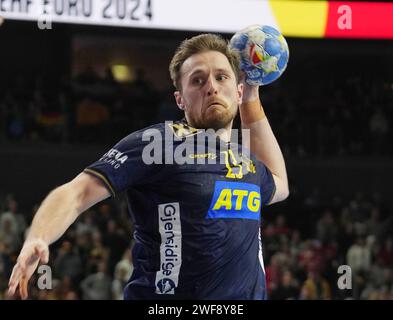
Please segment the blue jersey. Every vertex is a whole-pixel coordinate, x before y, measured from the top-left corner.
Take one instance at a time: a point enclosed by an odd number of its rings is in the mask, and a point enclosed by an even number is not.
[[[113,195],[125,192],[135,228],[133,256],[134,271],[124,291],[124,299],[266,299],[266,291],[260,234],[260,216],[262,207],[269,203],[274,194],[275,186],[271,172],[252,155],[246,156],[239,145],[224,142],[216,136],[214,145],[205,139],[197,139],[202,131],[189,127],[184,120],[172,124],[162,123],[133,133],[124,138],[96,162],[83,171],[99,178]],[[221,154],[223,161],[216,161]]]

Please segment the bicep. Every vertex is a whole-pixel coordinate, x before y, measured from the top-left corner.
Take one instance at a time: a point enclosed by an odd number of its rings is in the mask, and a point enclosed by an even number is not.
[[[106,199],[111,195],[109,191],[102,181],[96,177],[92,175],[82,172],[69,183],[69,187],[73,189],[78,193],[78,199],[79,197],[78,206],[78,211],[82,212],[88,209],[97,203]]]

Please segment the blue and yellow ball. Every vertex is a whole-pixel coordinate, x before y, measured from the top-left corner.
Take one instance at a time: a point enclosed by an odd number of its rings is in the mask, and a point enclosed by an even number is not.
[[[239,52],[241,59],[241,64],[240,66],[246,77],[246,82],[251,85],[267,85],[278,79],[286,69],[289,57],[289,49],[286,40],[280,32],[271,26],[261,25],[253,25],[237,32],[230,41],[230,47]]]

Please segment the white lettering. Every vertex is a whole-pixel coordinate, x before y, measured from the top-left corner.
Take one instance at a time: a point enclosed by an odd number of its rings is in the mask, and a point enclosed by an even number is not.
[[[162,204],[158,206],[159,218],[159,230],[161,237],[160,256],[161,266],[160,270],[156,272],[156,293],[161,294],[174,294],[175,290],[177,286],[182,259],[181,252],[181,227],[179,203],[169,203],[167,204]]]
[[[50,16],[46,14],[43,14],[38,18],[37,25],[40,30],[51,29],[52,29],[52,20],[51,16]]]
[[[51,290],[52,288],[52,272],[51,268],[47,265],[42,265],[38,267],[37,272],[42,276],[39,276],[37,281],[37,285],[40,290]]]
[[[343,15],[338,18],[337,25],[340,30],[343,30],[348,29],[348,30],[352,29],[352,11],[350,6],[348,5],[340,5],[338,8],[338,13]]]
[[[337,272],[338,274],[342,274],[338,279],[337,284],[339,289],[343,290],[346,289],[352,289],[352,271],[350,266],[346,265],[340,265]]]
[[[175,307],[165,306],[165,307],[157,305],[156,303],[154,307],[149,307],[148,312],[149,315],[174,315],[177,319],[180,315],[183,307]]]

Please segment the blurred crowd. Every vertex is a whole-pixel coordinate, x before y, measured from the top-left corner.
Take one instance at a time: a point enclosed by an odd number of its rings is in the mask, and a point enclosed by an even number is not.
[[[0,141],[23,142],[33,143],[38,142],[66,143],[75,144],[102,144],[120,139],[131,132],[156,122],[180,119],[182,115],[172,100],[173,96],[166,91],[161,92],[148,82],[143,69],[137,69],[133,82],[121,83],[116,81],[110,69],[107,69],[104,77],[100,77],[92,68],[89,67],[72,79],[65,77],[54,79],[46,75],[16,75],[10,78],[4,76],[0,78]]]
[[[29,299],[45,300],[60,299],[64,300],[83,299],[89,300],[102,299],[108,300],[113,299],[117,300],[122,299],[124,287],[133,270],[131,253],[133,228],[131,220],[127,211],[125,202],[116,203],[107,201],[87,211],[71,226],[63,237],[50,247],[50,260],[49,264],[51,274],[47,275],[46,271],[38,272],[31,278],[31,283],[36,284],[40,275],[45,274],[51,279],[49,284],[47,280],[41,280],[46,286],[51,285],[51,290],[40,290],[38,285],[31,286]],[[38,207],[34,207],[31,212],[22,213],[19,204],[12,195],[7,195],[1,203],[0,218],[0,299],[6,299],[6,289],[9,277],[24,240],[33,216]]]
[[[371,195],[359,193],[348,199],[337,195],[324,195],[316,189],[305,195],[292,186],[291,195],[285,202],[264,209],[262,213],[262,238],[269,299],[393,299],[393,207],[377,193]],[[112,144],[131,132],[157,122],[180,119],[183,115],[176,106],[170,84],[166,90],[157,90],[149,81],[148,77],[142,69],[137,69],[132,83],[118,83],[109,68],[102,77],[89,67],[73,78],[61,77],[54,79],[42,74],[0,75],[0,142],[37,144],[41,143],[90,144]],[[355,155],[360,156],[393,156],[393,126],[393,85],[385,80],[356,76],[348,76],[302,80],[293,79],[289,76],[269,86],[261,88],[261,98],[265,109],[285,156],[298,157],[314,157]],[[133,270],[131,253],[133,228],[125,200],[115,201],[109,200],[97,205],[80,216],[63,237],[51,247],[50,266],[53,273],[52,290],[39,290],[36,284],[31,286],[30,299],[121,299],[123,289]],[[37,207],[28,208],[12,195],[0,195],[0,299],[7,299],[5,293],[9,276]],[[351,266],[350,289],[338,288],[339,266]],[[38,279],[36,274],[31,281],[35,284]]]
[[[40,75],[18,75],[8,78],[0,77],[0,140],[33,142],[42,141],[78,144],[89,143],[93,144],[113,143],[133,131],[157,122],[180,119],[182,115],[175,104],[170,83],[167,90],[157,90],[149,81],[143,69],[137,69],[134,81],[127,83],[118,83],[109,68],[101,78],[91,67],[87,69],[72,79],[65,78],[53,79]],[[270,86],[261,88],[262,101],[285,155],[300,157],[316,156],[371,155],[392,155],[393,88],[391,83],[383,79],[365,78],[358,76],[322,78],[315,82],[311,79],[299,81],[288,76]]]
[[[344,199],[338,195],[324,196],[316,189],[308,195],[301,194],[295,187],[286,202],[262,209],[262,238],[269,299],[289,299],[302,300],[325,299],[393,299],[393,221],[392,207],[377,193],[372,195],[356,194],[350,199]],[[122,299],[123,289],[133,270],[131,252],[133,227],[124,199],[116,201],[108,200],[82,214],[61,239],[51,246],[49,265],[52,271],[52,290],[39,290],[37,284],[39,275],[34,275],[31,281],[30,299]],[[0,205],[0,299],[7,299],[6,292],[7,282],[37,206],[26,212],[22,209],[18,200],[9,194],[1,198]],[[346,289],[340,289],[337,283],[341,274],[338,268],[343,265],[350,265],[350,274],[346,273]]]
[[[285,79],[270,87],[262,88],[262,101],[266,107],[268,116],[285,154],[300,157],[320,156],[371,155],[392,155],[393,151],[391,142],[393,138],[393,110],[392,106],[393,98],[393,84],[386,80],[349,75],[345,77],[320,77],[316,82],[312,77],[295,81]]]
[[[317,188],[309,195],[302,194],[294,188],[286,202],[266,210],[263,226],[263,245],[269,295],[271,299],[297,299],[301,300],[320,299],[362,299],[366,300],[383,299],[393,299],[393,220],[392,209],[379,194],[365,195],[359,192],[349,199],[344,199],[338,195],[322,195]],[[345,284],[344,288],[339,286],[340,282]],[[339,266],[350,266],[350,271],[344,267]]]

